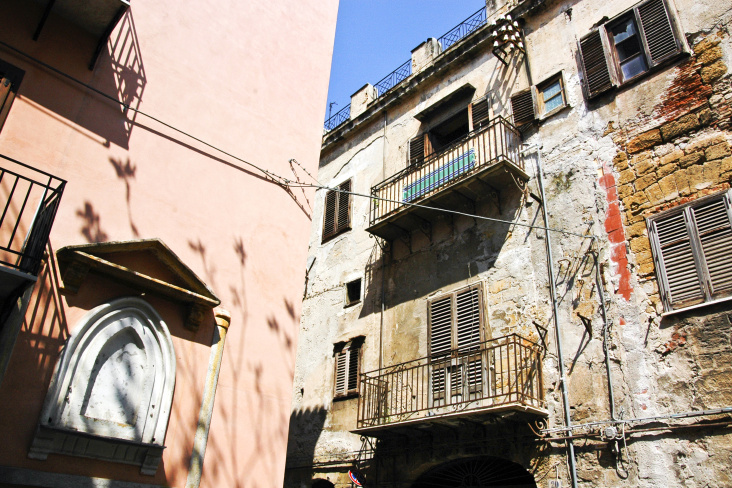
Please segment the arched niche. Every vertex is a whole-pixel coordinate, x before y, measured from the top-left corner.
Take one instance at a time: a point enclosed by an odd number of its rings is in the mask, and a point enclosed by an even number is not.
[[[46,459],[49,453],[67,454],[141,465],[143,474],[154,474],[161,458],[174,389],[176,364],[172,341],[166,324],[152,306],[141,298],[127,297],[105,303],[88,312],[75,327],[57,364],[44,404],[37,432],[29,453],[30,458]]]

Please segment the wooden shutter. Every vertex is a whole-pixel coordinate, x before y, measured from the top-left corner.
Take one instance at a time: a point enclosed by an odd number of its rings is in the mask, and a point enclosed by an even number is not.
[[[14,88],[10,79],[4,75],[0,74],[0,129],[1,129],[7,117],[14,98]]]
[[[484,98],[473,103],[471,109],[473,130],[476,130],[487,124],[489,120],[489,104],[487,98]]]
[[[416,137],[410,140],[409,149],[409,165],[419,165],[423,163],[425,158],[425,142],[426,134],[421,134]]]
[[[436,358],[448,356],[453,347],[452,342],[452,325],[453,321],[452,304],[452,295],[430,302],[429,318],[430,324],[430,354],[432,358]]]
[[[358,391],[358,379],[360,371],[360,352],[363,338],[362,340],[355,339],[345,345],[341,351],[337,352],[336,357],[335,386],[335,396],[339,396]]]
[[[599,95],[610,89],[614,86],[602,38],[601,28],[583,37],[579,42],[579,48],[584,76],[583,82],[587,98],[590,99]]]
[[[478,349],[481,341],[481,302],[480,289],[477,287],[473,287],[456,294],[456,326],[457,348],[462,349]]]
[[[514,125],[521,126],[533,122],[535,119],[534,105],[532,89],[530,88],[511,97],[511,102],[513,114]]]
[[[649,66],[655,66],[664,60],[681,52],[682,46],[675,35],[669,12],[665,4],[664,0],[650,0],[640,5],[637,10],[640,20],[641,29],[645,38],[649,56]]]
[[[706,273],[709,280],[709,289],[710,299],[728,295],[732,292],[732,266],[730,266],[730,258],[732,254],[732,226],[730,222],[730,200],[727,193],[722,198],[713,200],[698,207],[690,209],[693,214],[702,255]]]
[[[323,241],[345,230],[350,229],[350,202],[351,180],[347,181],[338,186],[340,191],[328,191],[326,195],[324,208]]]

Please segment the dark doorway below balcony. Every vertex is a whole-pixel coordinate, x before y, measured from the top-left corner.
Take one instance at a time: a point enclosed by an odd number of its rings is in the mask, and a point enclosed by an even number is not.
[[[533,477],[525,468],[518,464],[502,458],[486,456],[447,462],[430,470],[418,478],[411,488],[459,487],[464,488],[493,487],[508,487],[537,488],[536,482]]]

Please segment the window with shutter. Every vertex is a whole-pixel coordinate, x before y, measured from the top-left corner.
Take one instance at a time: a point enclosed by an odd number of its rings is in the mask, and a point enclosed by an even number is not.
[[[727,263],[732,255],[732,228],[731,195],[730,191],[705,198],[684,206],[661,213],[648,219],[648,226],[658,281],[663,303],[666,311],[676,310],[705,302],[709,302],[732,295],[732,270]]]
[[[477,130],[484,126],[488,123],[490,116],[490,110],[488,98],[486,97],[472,103],[471,111],[472,119],[472,124],[473,130]]]
[[[336,346],[335,361],[335,397],[351,396],[358,393],[361,356],[361,351],[364,338],[360,337],[352,340],[346,343],[342,343]]]
[[[535,120],[534,105],[532,89],[528,89],[510,97],[513,115],[513,124],[519,127],[532,122]]]
[[[469,395],[481,392],[484,384],[484,359],[480,351],[480,345],[484,338],[484,315],[482,311],[482,289],[480,283],[449,294],[430,299],[428,305],[432,391],[432,401],[449,403]]]
[[[591,99],[614,87],[631,81],[666,61],[674,58],[685,50],[685,42],[667,0],[648,0],[637,5],[604,24],[580,40],[579,49],[583,74],[583,83],[587,98]]]
[[[1,130],[7,117],[9,112],[19,85],[24,75],[23,71],[7,63],[0,61],[0,130]]]
[[[338,191],[331,190],[326,193],[324,209],[323,232],[322,241],[324,242],[334,236],[351,228],[350,223],[350,201],[351,181],[348,180],[339,185]]]

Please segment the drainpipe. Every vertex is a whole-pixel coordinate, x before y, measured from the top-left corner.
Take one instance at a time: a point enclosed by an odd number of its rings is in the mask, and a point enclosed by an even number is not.
[[[598,244],[597,249],[597,255],[595,256],[596,278],[601,309],[603,320],[603,346],[605,357],[605,363],[608,386],[610,413],[611,420],[617,420],[616,416],[615,407],[614,389],[612,379],[609,352],[609,326],[605,301],[604,288],[599,263],[599,243],[596,237],[593,237],[593,241]]]
[[[210,358],[199,416],[192,451],[187,480],[185,488],[198,488],[201,482],[202,470],[214,405],[214,401],[223,355],[225,341],[231,318],[230,313],[221,307],[214,310],[216,323],[213,333]]]
[[[531,149],[535,149],[536,154],[537,177],[539,188],[544,224],[546,245],[548,274],[550,286],[550,296],[552,302],[558,365],[560,376],[560,380],[564,411],[565,426],[570,430],[567,431],[571,434],[571,419],[569,407],[569,403],[563,359],[561,336],[558,315],[558,309],[556,287],[554,276],[553,261],[550,232],[548,231],[549,225],[543,182],[543,171],[541,165],[541,148],[535,144],[523,150],[524,153]],[[570,471],[572,487],[577,488],[576,462],[574,448],[572,439],[567,439],[568,455],[568,460]]]

